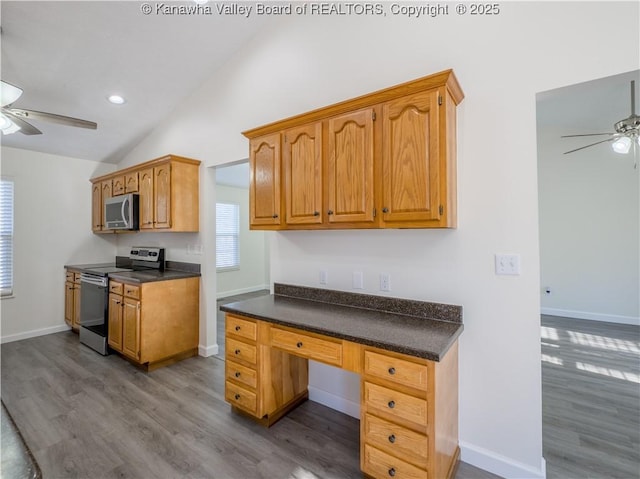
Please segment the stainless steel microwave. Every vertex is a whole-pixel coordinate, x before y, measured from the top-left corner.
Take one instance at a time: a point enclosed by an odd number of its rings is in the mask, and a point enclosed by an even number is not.
[[[139,195],[132,193],[109,198],[104,201],[104,211],[105,225],[107,229],[132,230],[139,230],[139,220],[138,216],[139,210]]]

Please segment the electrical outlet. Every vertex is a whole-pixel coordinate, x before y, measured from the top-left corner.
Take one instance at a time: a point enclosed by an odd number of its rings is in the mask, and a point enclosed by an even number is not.
[[[390,279],[390,275],[387,273],[381,273],[380,276],[380,291],[387,291],[385,292],[391,291]]]
[[[500,275],[520,275],[520,256],[517,254],[495,254],[495,274]]]
[[[322,285],[327,285],[328,283],[328,272],[325,270],[320,270],[319,275],[319,283]]]
[[[364,289],[363,278],[363,273],[361,272],[353,272],[352,281],[352,285],[353,289]]]

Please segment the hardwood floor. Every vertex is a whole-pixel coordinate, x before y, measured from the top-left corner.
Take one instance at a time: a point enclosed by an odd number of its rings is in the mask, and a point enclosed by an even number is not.
[[[362,478],[359,468],[359,421],[309,400],[269,429],[232,412],[224,399],[224,362],[215,357],[195,357],[149,373],[143,372],[116,355],[103,357],[78,342],[78,337],[69,331],[1,345],[2,400],[11,414],[40,467],[44,478],[146,478],[315,479]],[[498,477],[461,462],[456,479],[490,479]]]
[[[565,478],[597,479],[608,478],[635,479],[640,478],[640,327],[549,316],[542,316],[542,354],[543,454],[546,460],[548,479]]]

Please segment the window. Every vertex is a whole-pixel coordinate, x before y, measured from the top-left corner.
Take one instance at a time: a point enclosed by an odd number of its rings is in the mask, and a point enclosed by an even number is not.
[[[217,271],[224,271],[228,270],[239,269],[240,264],[239,259],[239,204],[216,203],[216,265]]]
[[[13,243],[14,185],[13,181],[4,178],[0,180],[0,296],[10,296],[13,292]]]

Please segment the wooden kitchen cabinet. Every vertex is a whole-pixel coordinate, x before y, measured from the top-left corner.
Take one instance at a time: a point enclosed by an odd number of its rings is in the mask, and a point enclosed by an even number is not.
[[[442,72],[244,132],[250,140],[250,158],[252,210],[251,228],[258,229],[432,228],[456,228],[456,107],[464,96],[452,70]],[[284,208],[285,220],[280,222],[279,208]],[[277,154],[282,146],[282,158]]]
[[[110,347],[135,363],[150,370],[197,354],[199,331],[199,277],[134,284],[123,283],[111,280],[109,286],[109,314],[108,343]]]
[[[65,321],[72,329],[74,332],[78,332],[80,324],[80,308],[81,292],[80,273],[67,270],[66,272],[65,291],[65,309],[64,313]]]
[[[118,194],[139,193],[139,230],[149,231],[190,232],[199,232],[199,169],[200,161],[171,155],[167,155],[111,174],[92,179],[93,186],[92,201],[92,231],[97,232],[114,232],[104,228],[103,212],[105,199]],[[98,196],[96,185],[102,185]]]
[[[250,141],[250,153],[249,157],[250,167],[250,229],[279,229],[281,224],[281,152],[280,133],[254,138]]]
[[[289,129],[284,132],[282,153],[284,181],[285,221],[286,225],[307,224],[320,224],[324,221],[321,213],[323,206],[322,135],[322,122],[318,122]]]

